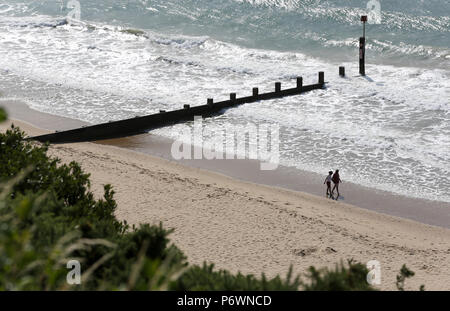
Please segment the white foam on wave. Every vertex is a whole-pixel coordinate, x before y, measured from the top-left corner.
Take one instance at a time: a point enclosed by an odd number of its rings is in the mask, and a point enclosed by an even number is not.
[[[0,5],[0,14],[3,14],[14,10],[15,9],[11,6],[7,4],[4,4]]]

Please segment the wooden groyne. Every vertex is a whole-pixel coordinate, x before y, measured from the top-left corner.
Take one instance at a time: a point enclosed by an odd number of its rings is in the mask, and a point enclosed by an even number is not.
[[[207,104],[193,107],[185,104],[183,109],[166,112],[162,110],[156,114],[111,122],[43,135],[27,138],[30,140],[53,143],[53,144],[82,142],[123,137],[144,133],[150,130],[192,120],[197,116],[208,117],[219,114],[225,109],[248,103],[279,98],[296,95],[318,89],[322,89],[325,83],[323,72],[319,72],[319,80],[317,84],[307,85],[304,86],[302,77],[298,77],[296,87],[288,89],[282,90],[279,82],[275,83],[275,91],[260,94],[258,88],[254,88],[251,96],[237,98],[235,93],[230,93],[230,99],[225,101],[215,102],[211,99],[207,99]]]

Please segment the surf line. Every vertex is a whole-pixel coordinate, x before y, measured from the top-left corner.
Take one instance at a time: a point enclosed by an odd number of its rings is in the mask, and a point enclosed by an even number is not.
[[[207,104],[193,107],[187,104],[181,109],[167,112],[163,110],[155,114],[117,121],[112,121],[105,123],[58,132],[27,138],[27,140],[33,140],[55,144],[70,143],[93,141],[131,136],[144,133],[150,130],[184,122],[193,121],[196,116],[200,116],[205,118],[223,114],[226,109],[248,103],[297,95],[314,90],[322,89],[325,87],[324,72],[318,72],[318,83],[309,85],[303,85],[303,77],[297,77],[296,82],[296,87],[282,90],[280,81],[275,83],[275,91],[260,94],[258,88],[253,88],[251,96],[237,98],[235,93],[230,93],[230,99],[224,101],[216,102],[211,98],[207,99]]]

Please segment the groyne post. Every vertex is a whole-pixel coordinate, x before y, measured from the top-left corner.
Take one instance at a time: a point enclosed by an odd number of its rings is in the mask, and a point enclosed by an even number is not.
[[[322,71],[318,73],[319,79],[318,83],[320,84],[324,84],[325,83],[324,78],[324,71],[323,73]]]
[[[341,77],[345,77],[345,68],[344,66],[340,66],[339,69],[339,74]]]
[[[275,92],[277,93],[281,92],[281,84],[280,82],[276,82],[275,85]]]
[[[207,105],[212,106],[214,103],[213,98],[208,98],[207,101]]]
[[[297,89],[301,90],[303,86],[303,78],[301,77],[297,77]]]
[[[259,91],[257,87],[255,87],[254,89],[253,87],[252,93],[253,97],[258,97]]]
[[[236,99],[236,93],[230,93],[230,99],[231,101],[235,101]]]

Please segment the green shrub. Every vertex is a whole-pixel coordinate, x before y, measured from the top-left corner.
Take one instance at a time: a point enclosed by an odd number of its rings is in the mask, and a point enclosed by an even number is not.
[[[173,290],[185,291],[202,290],[211,291],[226,290],[231,291],[235,290],[239,291],[254,290],[258,291],[275,290],[291,291],[299,289],[300,281],[298,276],[292,280],[292,267],[289,271],[285,280],[283,280],[278,276],[272,279],[267,279],[263,273],[260,280],[252,275],[244,275],[240,273],[234,275],[225,270],[214,271],[214,264],[208,265],[205,263],[203,267],[195,266],[190,267],[182,276],[172,283],[170,288]]]
[[[126,223],[118,221],[114,214],[117,205],[113,198],[114,192],[109,184],[105,186],[103,200],[95,200],[93,195],[89,190],[89,175],[84,173],[78,164],[73,162],[68,165],[61,165],[59,159],[52,159],[47,156],[47,147],[23,141],[24,135],[18,128],[13,128],[4,134],[0,134],[0,177],[2,194],[0,216],[4,220],[0,229],[1,247],[9,248],[9,252],[1,252],[1,261],[11,263],[14,267],[4,264],[0,269],[0,287],[10,288],[9,284],[24,271],[28,271],[25,276],[34,280],[41,279],[40,283],[27,282],[22,289],[55,289],[65,285],[65,278],[60,277],[68,271],[59,261],[59,268],[52,264],[52,273],[44,272],[42,265],[35,264],[46,260],[61,240],[68,236],[76,236],[75,246],[80,240],[84,246],[70,251],[70,256],[81,260],[86,271],[102,260],[106,261],[90,273],[90,278],[84,282],[80,289],[95,289],[100,287],[116,289],[128,286],[129,277],[138,257],[139,252],[144,244],[148,245],[141,271],[135,278],[133,285],[147,289],[141,284],[151,285],[152,273],[156,273],[161,265],[167,270],[184,267],[185,256],[175,246],[169,245],[168,232],[160,226],[143,226],[130,228]],[[87,241],[98,241],[107,239],[108,243],[93,244]],[[14,260],[23,256],[28,260]],[[27,269],[28,265],[35,266],[32,270]],[[12,282],[18,286],[22,282]],[[17,241],[11,244],[15,236]],[[10,273],[15,271],[14,278]]]
[[[307,283],[302,283],[303,289],[307,291],[348,291],[353,290],[368,291],[374,289],[367,283],[366,277],[369,272],[365,266],[350,259],[345,266],[342,262],[333,269],[321,269],[319,270],[313,267],[310,267],[308,276],[309,282]]]
[[[396,286],[399,291],[404,291],[405,280],[414,276],[415,274],[416,273],[411,270],[404,264],[400,270],[399,274],[396,277]],[[425,289],[425,286],[423,285],[421,285],[419,290],[422,291],[426,290]]]

